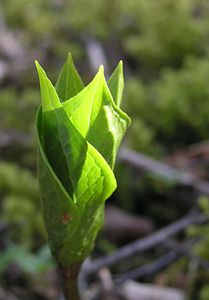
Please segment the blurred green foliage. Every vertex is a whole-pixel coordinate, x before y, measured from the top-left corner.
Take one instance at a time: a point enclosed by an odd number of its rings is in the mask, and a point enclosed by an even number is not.
[[[25,272],[26,275],[30,275],[41,272],[44,272],[48,270],[54,266],[49,248],[45,245],[40,248],[36,253],[37,254],[33,254],[28,251],[27,247],[18,245],[10,244],[5,252],[1,254],[0,267],[0,275],[5,271],[10,264],[15,263],[21,270]]]
[[[34,130],[34,126],[33,122],[35,115],[34,113],[39,103],[38,91],[29,87],[25,87],[25,89],[20,92],[15,87],[4,88],[0,90],[0,97],[1,101],[0,103],[1,107],[0,118],[0,126],[1,130],[6,131],[13,130],[20,131],[23,133],[27,133],[31,134]]]
[[[138,81],[134,78],[127,81],[126,95],[127,101],[126,108],[133,117],[134,121],[128,137],[129,145],[140,151],[150,152],[154,155],[166,153],[180,146],[184,146],[196,142],[200,140],[209,138],[209,133],[208,129],[209,125],[209,87],[208,83],[209,71],[209,57],[200,58],[188,57],[183,64],[182,68],[175,70],[168,68],[162,70],[162,76],[158,79],[154,80],[150,83],[146,84]]]
[[[39,204],[38,199],[38,187],[36,177],[30,172],[13,164],[5,162],[0,162],[0,176],[1,210],[0,215],[1,221],[11,225],[10,226],[9,232],[6,237],[9,238],[14,242],[20,243],[31,248],[33,247],[35,237],[38,237],[40,240],[39,244],[41,244],[41,239],[43,243],[44,232],[41,217]]]
[[[131,31],[124,41],[125,48],[131,55],[145,67],[152,69],[159,68],[166,65],[179,66],[186,55],[199,55],[207,50],[204,42],[207,38],[209,33],[208,28],[208,6],[207,2],[194,0],[189,1],[185,0],[181,0],[173,1],[169,0],[153,1],[155,0],[148,1],[144,0],[139,2],[132,0],[127,4],[124,0],[124,7],[126,7],[131,20],[130,25]]]

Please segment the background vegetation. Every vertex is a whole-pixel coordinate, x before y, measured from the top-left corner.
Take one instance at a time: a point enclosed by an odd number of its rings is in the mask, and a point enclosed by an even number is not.
[[[41,218],[36,173],[36,147],[34,127],[35,112],[40,102],[38,83],[33,61],[36,57],[49,71],[50,79],[54,79],[68,52],[71,51],[79,69],[87,84],[93,74],[91,61],[89,55],[89,47],[95,43],[100,48],[108,63],[106,67],[107,74],[116,64],[119,59],[123,59],[126,78],[126,86],[124,98],[124,109],[132,118],[133,122],[126,136],[125,145],[132,149],[163,160],[180,149],[209,138],[209,4],[207,0],[114,0],[108,1],[88,0],[35,0],[7,0],[0,3],[0,195],[0,233],[2,237],[0,244],[0,274],[2,285],[6,291],[15,286],[17,296],[21,299],[44,299],[52,299],[57,292],[46,288],[57,280],[52,277],[54,266],[47,247],[45,235]],[[159,178],[140,175],[136,177],[134,171],[119,163],[116,169],[119,189],[111,201],[124,209],[152,218],[157,228],[170,222],[181,216],[192,206],[193,202],[185,201],[185,190],[176,189],[175,183],[164,182]],[[186,284],[182,287],[192,299],[205,300],[209,298],[208,279],[206,272],[196,272],[194,276],[188,276]],[[165,278],[165,284],[175,285],[173,278],[185,269],[186,264],[182,263],[167,272],[172,275]],[[97,251],[103,253],[113,248],[101,238]],[[207,243],[199,244],[198,253],[208,260]],[[204,204],[201,208],[208,214],[208,205]],[[208,227],[204,227],[203,234],[208,236]],[[47,278],[43,283],[40,278]],[[27,288],[18,289],[19,285]],[[206,171],[203,178],[207,179]],[[195,232],[201,229],[195,228]]]

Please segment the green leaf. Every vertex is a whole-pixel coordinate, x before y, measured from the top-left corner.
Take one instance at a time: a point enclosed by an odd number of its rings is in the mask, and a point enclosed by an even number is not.
[[[32,253],[25,247],[13,244],[9,244],[7,248],[7,251],[5,251],[1,253],[0,267],[0,275],[2,275],[6,270],[10,264],[16,264],[20,267],[22,271],[28,274],[32,274],[44,272],[44,271],[52,269],[53,265],[50,254],[49,249],[49,248],[44,245],[39,250],[35,255]]]
[[[74,96],[83,89],[84,86],[82,80],[79,75],[75,67],[73,60],[72,55],[69,53],[66,61],[61,71],[56,84],[56,90],[61,100],[61,101],[65,101],[69,99]]]
[[[105,80],[103,67],[101,67],[92,82],[78,94],[64,103],[63,106],[68,116],[74,125],[78,130],[88,141],[91,144],[99,151],[113,169],[118,148],[126,130],[130,123],[130,119],[114,102]]]
[[[101,68],[92,82],[73,97],[66,101],[61,102],[58,93],[37,61],[36,63],[40,84],[42,104],[37,114],[37,127],[39,151],[39,174],[40,188],[44,218],[52,252],[60,265],[67,266],[77,262],[81,262],[92,250],[97,233],[103,223],[104,202],[116,188],[116,181],[112,170],[118,146],[130,120],[115,104],[105,81],[103,68]],[[66,89],[70,89],[71,79],[67,78],[68,74],[72,77],[74,71],[67,73],[65,64],[62,74],[61,94]]]
[[[121,105],[122,97],[124,86],[123,66],[123,65],[122,61],[120,61],[118,65],[112,74],[108,81],[108,85],[114,99],[117,106],[119,106]]]
[[[85,138],[88,133],[90,127],[94,122],[96,118],[102,104],[103,80],[104,72],[103,67],[101,67],[95,77],[90,84],[86,87],[78,94],[74,97],[63,103],[63,106],[68,116],[81,135]]]
[[[53,253],[63,244],[65,240],[70,238],[76,231],[79,225],[80,220],[80,216],[79,211],[69,194],[64,187],[60,180],[55,173],[54,170],[50,164],[46,155],[41,142],[42,136],[42,131],[41,127],[42,123],[42,112],[41,107],[38,111],[36,120],[37,126],[37,131],[39,151],[38,160],[38,172],[39,182],[43,216],[48,236],[49,243]],[[65,223],[65,219],[70,221]]]

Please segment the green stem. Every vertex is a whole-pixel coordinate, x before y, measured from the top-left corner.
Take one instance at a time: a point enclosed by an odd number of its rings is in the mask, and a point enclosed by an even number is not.
[[[78,277],[81,265],[80,264],[78,265],[74,265],[70,267],[66,268],[61,268],[63,285],[63,289],[64,295],[66,300],[80,300],[79,292],[78,287]]]

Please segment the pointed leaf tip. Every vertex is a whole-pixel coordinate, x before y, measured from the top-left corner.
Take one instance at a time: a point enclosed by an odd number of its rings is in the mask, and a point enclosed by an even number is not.
[[[115,102],[118,107],[120,106],[122,100],[122,96],[124,87],[124,83],[123,68],[123,63],[121,59],[120,61],[110,77],[108,81],[108,85],[112,95]]]
[[[67,59],[71,60],[72,62],[73,60],[72,53],[70,51],[67,56]]]
[[[49,79],[48,79],[47,75],[44,70],[41,66],[37,60],[36,59],[35,64],[36,66],[40,84],[41,96],[42,108],[43,112],[52,110],[61,106],[59,99],[59,98],[53,85]]]
[[[73,57],[72,56],[71,52],[69,52],[67,56],[66,64],[67,63],[71,65],[72,63],[74,65]]]
[[[56,85],[56,89],[61,101],[65,102],[66,101],[73,97],[81,91],[84,87],[84,85],[80,76],[74,64],[73,58],[71,53],[68,53],[67,59],[60,72]]]
[[[118,65],[119,66],[123,66],[123,61],[124,60],[120,59]]]
[[[102,65],[100,65],[99,70],[99,72],[104,73],[104,66]]]
[[[100,66],[97,73],[96,74],[92,81],[93,82],[98,79],[101,80],[102,78],[105,79],[104,68],[103,64],[102,66],[101,64]]]
[[[38,61],[39,60],[36,60],[34,61],[37,71],[41,68],[41,66]]]
[[[35,60],[35,63],[37,71],[39,78],[40,84],[41,82],[41,78],[42,76],[48,79],[46,73],[43,68],[38,61],[39,60]]]
[[[123,71],[123,61],[121,59],[118,64],[118,68],[119,68],[122,73]]]

